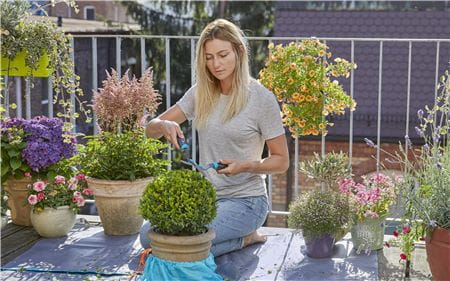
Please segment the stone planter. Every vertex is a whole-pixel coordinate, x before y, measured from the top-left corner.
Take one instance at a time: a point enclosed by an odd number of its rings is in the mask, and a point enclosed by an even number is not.
[[[366,218],[363,222],[358,222],[352,226],[351,230],[351,234],[353,246],[357,251],[364,250],[378,250],[383,248],[384,237],[385,227],[385,217],[381,218]]]
[[[335,238],[331,235],[327,234],[322,236],[310,239],[305,239],[306,251],[307,256],[313,258],[328,258],[332,256],[334,252],[334,250]]]
[[[442,228],[438,227],[431,232],[426,238],[426,246],[427,258],[434,281],[439,281],[448,280],[450,277],[450,231]]]
[[[67,206],[61,206],[55,209],[47,207],[41,212],[35,212],[31,211],[31,221],[33,226],[40,236],[50,238],[65,236],[73,227],[75,223],[76,217],[76,213]]]
[[[208,257],[212,243],[212,241],[215,237],[214,229],[208,228],[208,231],[202,234],[193,236],[176,236],[160,234],[160,233],[155,232],[152,227],[148,233],[152,250],[152,254],[161,259],[179,262],[192,262],[206,259]]]
[[[5,189],[8,193],[8,205],[11,212],[11,218],[13,223],[18,225],[31,226],[30,216],[31,206],[27,203],[28,189],[28,185],[31,185],[32,183],[31,179],[26,177],[19,180],[11,177],[6,181]]]
[[[130,235],[138,233],[143,223],[143,218],[138,212],[139,202],[146,187],[153,179],[152,177],[141,179],[135,181],[113,180],[103,180],[87,177],[88,186],[94,193],[95,203],[106,235]]]

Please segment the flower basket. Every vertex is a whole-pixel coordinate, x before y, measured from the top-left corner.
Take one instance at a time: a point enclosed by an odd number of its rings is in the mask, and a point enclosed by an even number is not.
[[[26,53],[25,51],[21,51],[11,60],[6,57],[1,56],[0,66],[1,64],[1,76],[23,76],[44,77],[48,77],[52,74],[52,70],[48,68],[49,62],[49,55],[43,55],[39,60],[36,65],[37,65],[36,69],[32,69],[26,65],[25,61]]]

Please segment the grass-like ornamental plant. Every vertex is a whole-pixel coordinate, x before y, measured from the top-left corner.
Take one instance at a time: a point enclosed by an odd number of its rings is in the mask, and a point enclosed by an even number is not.
[[[289,208],[290,213],[288,220],[288,226],[295,229],[302,230],[303,235],[307,240],[327,234],[332,235],[340,234],[341,230],[349,224],[351,219],[348,203],[346,197],[336,192],[330,191],[322,192],[324,191],[309,191],[301,194],[298,199],[291,204]]]
[[[212,222],[216,215],[216,194],[213,185],[200,174],[198,172],[190,170],[172,170],[160,176],[147,186],[146,190],[140,204],[140,211],[143,217],[149,221],[156,231],[163,234],[176,235],[196,235],[206,232],[206,225]]]
[[[309,39],[296,43],[292,42],[286,46],[269,44],[270,55],[264,68],[259,74],[261,83],[276,95],[277,99],[283,103],[282,109],[284,125],[288,127],[293,135],[311,135],[326,134],[328,126],[333,126],[324,118],[330,114],[344,115],[346,108],[355,109],[356,103],[351,97],[347,95],[337,80],[332,80],[333,77],[349,77],[350,71],[357,66],[341,58],[328,61],[332,53],[327,52],[328,46],[318,40]]]
[[[75,162],[81,166],[81,171],[88,176],[96,179],[115,180],[134,180],[159,175],[168,164],[168,160],[163,160],[160,154],[163,149],[168,146],[159,141],[154,139],[146,138],[142,129],[141,130],[125,132],[121,134],[116,134],[105,132],[97,136],[93,136],[87,137],[89,140],[85,146],[79,148],[79,153],[76,157]]]

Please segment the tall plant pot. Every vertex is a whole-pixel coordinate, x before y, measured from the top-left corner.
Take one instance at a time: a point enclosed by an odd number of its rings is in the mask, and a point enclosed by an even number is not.
[[[8,193],[8,205],[11,211],[11,217],[14,224],[26,226],[31,226],[31,222],[30,218],[31,206],[27,203],[28,189],[28,185],[32,184],[31,178],[26,177],[21,179],[16,179],[12,177],[6,181],[5,189]]]
[[[212,243],[212,241],[215,237],[215,233],[212,228],[208,228],[207,232],[199,235],[191,236],[180,236],[166,235],[155,232],[153,228],[148,231],[148,235],[152,249],[152,254],[161,259],[179,262],[192,262],[206,259],[208,257]]]
[[[146,186],[154,179],[151,177],[132,181],[116,180],[101,180],[88,177],[87,179],[88,187],[93,191],[97,209],[106,235],[130,235],[138,233],[143,223],[143,218],[138,212],[139,203]]]
[[[42,211],[38,213],[31,211],[31,221],[33,226],[38,233],[40,235],[47,238],[51,238],[65,236],[73,227],[75,223],[76,217],[76,213],[67,206],[60,206],[55,209],[47,207]]]
[[[332,256],[334,251],[335,239],[332,235],[326,234],[321,236],[312,238],[305,238],[306,252],[307,256],[311,257],[312,258],[328,258]]]
[[[448,280],[450,277],[450,231],[442,228],[438,227],[431,232],[426,238],[426,246],[427,258],[434,281],[439,281]]]
[[[384,235],[385,229],[385,218],[384,217],[380,218],[365,218],[363,222],[358,222],[352,226],[351,231],[351,235],[354,248],[358,250],[378,250],[383,248]]]

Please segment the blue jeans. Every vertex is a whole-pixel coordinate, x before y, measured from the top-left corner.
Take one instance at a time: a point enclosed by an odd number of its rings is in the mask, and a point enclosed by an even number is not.
[[[240,198],[223,198],[216,201],[217,211],[217,215],[213,221],[208,227],[214,228],[216,236],[212,243],[211,251],[214,256],[218,256],[243,248],[243,237],[253,232],[257,229],[262,226],[267,216],[268,206],[267,197],[264,194],[263,196]],[[140,232],[140,241],[143,248],[150,248],[150,243],[147,234],[150,227],[149,222],[145,222]]]

